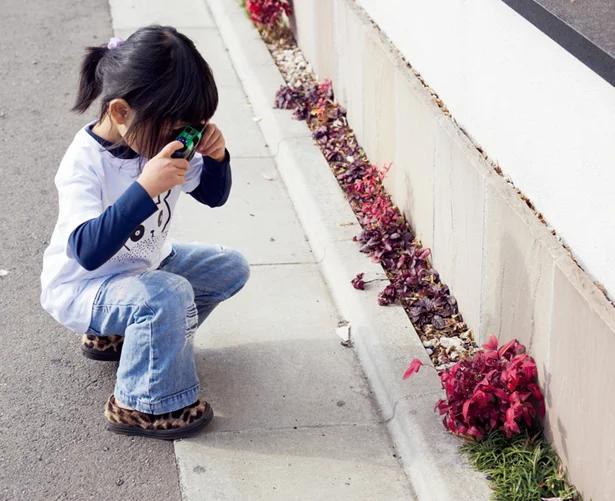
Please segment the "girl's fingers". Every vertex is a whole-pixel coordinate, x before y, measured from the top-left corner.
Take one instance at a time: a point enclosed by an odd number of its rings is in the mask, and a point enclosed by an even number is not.
[[[210,145],[217,135],[221,134],[214,124],[208,124],[199,145],[198,151],[202,149],[206,149]]]
[[[176,151],[184,147],[184,144],[179,141],[175,140],[168,144],[158,153],[157,158],[171,158],[171,155]]]
[[[222,134],[219,130],[218,133],[210,139],[209,143],[205,144],[201,153],[201,154],[205,155],[210,152],[218,149],[224,145],[224,137],[223,139]]]
[[[220,131],[218,129],[212,136],[208,144],[208,149],[216,147],[216,145],[218,145],[222,139],[222,135]]]
[[[172,159],[171,161],[171,165],[177,169],[184,172],[188,170],[190,165],[188,161],[187,160],[178,158],[179,159]]]
[[[225,145],[224,140],[221,135],[220,135],[215,142],[206,147],[201,153],[205,156],[209,156],[213,153],[224,149]]]
[[[213,124],[208,124],[208,125],[198,146],[197,151],[204,156],[209,156],[213,158],[219,158],[224,157],[225,151],[225,141],[222,132]]]

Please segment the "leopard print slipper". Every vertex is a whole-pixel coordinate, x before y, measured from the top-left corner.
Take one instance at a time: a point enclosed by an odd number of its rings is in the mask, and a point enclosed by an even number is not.
[[[200,400],[190,405],[176,411],[159,415],[146,414],[135,410],[127,410],[116,405],[115,398],[112,394],[105,405],[105,416],[109,422],[106,429],[119,434],[145,436],[165,440],[173,440],[187,437],[208,425],[213,420],[213,410],[209,404]]]
[[[102,361],[119,361],[124,340],[124,337],[115,335],[107,336],[99,336],[84,334],[82,337],[82,343],[81,347],[83,355],[90,359]]]

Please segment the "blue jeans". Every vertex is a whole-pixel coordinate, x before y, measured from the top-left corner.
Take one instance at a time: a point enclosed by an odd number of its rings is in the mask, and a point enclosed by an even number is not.
[[[123,274],[110,277],[101,287],[94,302],[92,320],[88,333],[99,336],[124,335],[124,340],[115,389],[115,397],[122,403],[147,414],[161,414],[174,411],[193,403],[198,399],[199,385],[194,358],[193,335],[198,327],[219,303],[229,298],[242,289],[249,277],[249,264],[239,252],[216,245],[188,244],[174,244],[172,253],[161,264],[157,270],[136,274]]]

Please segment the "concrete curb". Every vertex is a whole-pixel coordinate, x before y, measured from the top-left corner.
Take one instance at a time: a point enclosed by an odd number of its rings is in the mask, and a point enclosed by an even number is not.
[[[360,226],[322,154],[311,138],[310,131],[305,123],[293,120],[290,112],[273,109],[274,94],[284,81],[260,36],[235,0],[206,0],[252,106],[255,115],[260,118],[259,125],[273,155],[314,253],[341,314],[350,324],[355,348],[419,501],[477,501],[489,499],[490,489],[483,477],[472,469],[458,451],[459,440],[446,433],[432,409],[442,393],[437,373],[425,369],[410,381],[403,382],[401,378],[411,359],[416,357],[429,365],[429,359],[416,332],[401,307],[384,308],[377,305],[378,288],[366,292],[354,291],[349,282],[360,271],[371,277],[384,274],[382,268],[360,253],[351,238],[359,232]]]

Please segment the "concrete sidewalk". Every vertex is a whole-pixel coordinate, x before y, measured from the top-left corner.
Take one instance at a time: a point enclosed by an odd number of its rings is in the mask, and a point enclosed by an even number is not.
[[[111,11],[116,34],[126,36],[139,26],[155,22],[173,25],[193,39],[214,70],[220,93],[220,107],[213,121],[224,131],[233,160],[234,187],[228,204],[211,212],[185,196],[179,204],[172,237],[176,240],[220,243],[243,251],[252,265],[252,278],[243,293],[219,308],[197,334],[195,344],[202,396],[212,404],[217,416],[207,433],[175,444],[184,500],[366,500],[414,500],[413,495],[353,350],[342,347],[335,331],[340,320],[264,139],[214,23],[202,0],[157,1],[111,0]]]

